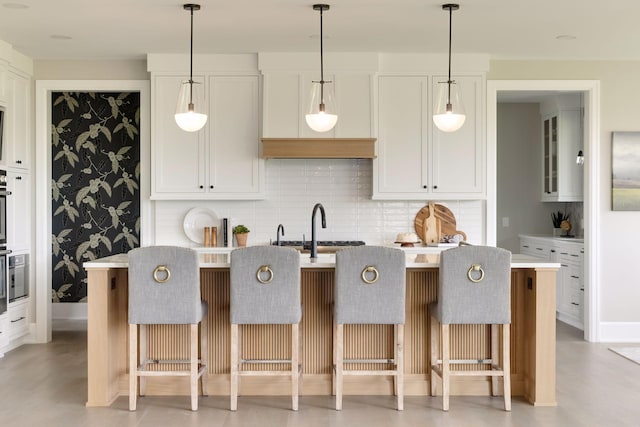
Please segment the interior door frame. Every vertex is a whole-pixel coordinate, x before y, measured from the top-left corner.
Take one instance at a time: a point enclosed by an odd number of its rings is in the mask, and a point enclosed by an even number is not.
[[[496,245],[497,224],[497,92],[508,91],[579,91],[584,93],[584,152],[585,156],[584,171],[584,200],[585,244],[584,264],[585,306],[584,339],[597,343],[600,339],[600,306],[601,284],[599,259],[600,237],[599,220],[600,206],[600,80],[487,80],[487,164],[489,172],[487,178],[487,234],[488,244]]]
[[[155,241],[152,224],[153,208],[150,199],[150,140],[150,82],[146,80],[37,80],[35,87],[35,163],[34,173],[35,240],[32,252],[35,266],[35,329],[32,334],[34,342],[43,343],[51,341],[52,337],[51,256],[51,172],[51,93],[57,91],[80,92],[112,92],[123,91],[140,93],[140,185],[141,217],[141,246],[148,246]],[[83,305],[86,314],[86,304],[73,303]]]

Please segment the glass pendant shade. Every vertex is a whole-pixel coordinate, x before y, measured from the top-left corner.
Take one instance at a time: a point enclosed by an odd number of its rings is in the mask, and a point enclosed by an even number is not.
[[[204,102],[200,83],[196,82],[184,81],[181,85],[176,109],[175,118],[176,122],[181,129],[190,132],[198,131],[207,123],[207,115],[202,112],[202,108]]]
[[[451,82],[439,82],[437,101],[433,117],[433,120],[437,128],[444,132],[452,132],[456,131],[462,127],[466,118],[464,107],[461,100],[458,84]]]
[[[322,84],[319,82],[312,82],[312,86],[309,105],[305,118],[308,125],[311,129],[317,132],[326,132],[330,130],[336,125],[338,118],[335,106],[334,97],[334,88],[332,82],[325,82]]]

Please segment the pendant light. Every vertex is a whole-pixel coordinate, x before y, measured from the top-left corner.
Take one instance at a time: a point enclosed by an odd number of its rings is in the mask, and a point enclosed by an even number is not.
[[[582,166],[584,165],[584,155],[582,150],[579,150],[579,151],[576,158],[576,164]]]
[[[438,95],[436,107],[433,117],[433,120],[438,129],[445,132],[454,132],[461,128],[466,118],[464,109],[459,92],[459,89],[455,81],[451,80],[451,51],[452,29],[452,11],[460,9],[458,4],[444,4],[441,9],[449,11],[449,27],[448,80],[445,82],[439,82]]]
[[[207,115],[203,113],[204,100],[202,94],[200,83],[193,81],[193,12],[201,9],[199,4],[184,4],[183,8],[190,11],[191,17],[190,50],[190,71],[189,80],[182,83],[180,90],[175,116],[175,120],[178,126],[185,131],[192,132],[200,130],[206,123],[207,119]]]
[[[335,125],[338,118],[334,103],[334,95],[333,82],[324,80],[323,65],[323,12],[329,10],[330,6],[326,4],[314,4],[312,9],[320,11],[320,63],[321,69],[319,81],[313,81],[310,97],[310,102],[308,112],[305,117],[307,123],[310,128],[317,132],[326,132],[332,129]]]

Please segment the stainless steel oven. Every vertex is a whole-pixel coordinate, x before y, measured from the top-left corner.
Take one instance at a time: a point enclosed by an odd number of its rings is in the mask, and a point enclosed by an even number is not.
[[[3,246],[0,249],[0,315],[7,311],[8,299],[8,255],[12,252]]]

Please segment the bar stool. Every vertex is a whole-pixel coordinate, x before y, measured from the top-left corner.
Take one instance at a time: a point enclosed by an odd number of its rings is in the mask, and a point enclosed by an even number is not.
[[[511,411],[510,362],[510,334],[511,312],[510,289],[511,253],[505,249],[483,246],[463,246],[443,251],[440,256],[439,279],[437,302],[429,305],[431,316],[431,396],[436,395],[436,374],[442,379],[443,411],[449,411],[450,376],[491,376],[491,390],[493,397],[499,394],[497,377],[503,377],[504,406],[506,411]],[[450,326],[453,324],[491,325],[491,359],[450,360]],[[490,365],[490,369],[465,371],[451,369],[450,364],[469,364]],[[498,325],[502,325],[502,369],[498,366],[499,340]],[[440,336],[441,346],[438,350],[438,331]],[[442,358],[438,359],[441,351]]]
[[[398,249],[372,246],[361,246],[341,250],[336,253],[335,283],[334,330],[334,376],[333,381],[336,398],[336,410],[342,410],[343,375],[378,375],[394,377],[394,391],[397,397],[397,410],[403,410],[404,331],[406,288],[405,253]],[[381,324],[394,325],[394,354],[392,359],[344,359],[344,324]],[[343,365],[356,363],[375,363],[396,365],[394,369],[369,370],[346,370]]]
[[[197,251],[185,248],[168,246],[153,246],[129,250],[128,287],[129,359],[129,410],[136,411],[138,378],[140,378],[141,395],[145,393],[145,376],[188,376],[190,380],[191,410],[198,410],[198,379],[201,378],[202,392],[206,396],[207,369],[206,362],[208,358],[207,331],[206,317],[208,309],[207,303],[201,300],[199,264]],[[147,358],[147,350],[146,325],[168,325],[179,324],[190,325],[189,360],[160,360]],[[157,367],[165,363],[188,364],[189,370],[162,370]],[[138,362],[138,326],[140,326],[140,362]],[[201,348],[201,360],[197,359],[199,340]],[[200,341],[198,337],[198,326],[201,322]]]
[[[300,340],[299,325],[302,315],[300,281],[300,255],[296,249],[274,246],[254,246],[231,251],[230,261],[230,282],[231,366],[230,409],[236,412],[240,376],[256,375],[263,376],[268,375],[289,376],[291,381],[292,410],[298,411],[300,367]],[[243,359],[240,345],[241,337],[239,325],[254,325],[257,324],[291,324],[291,359]],[[242,370],[241,365],[251,363],[263,363],[290,364],[290,371],[256,371]]]

